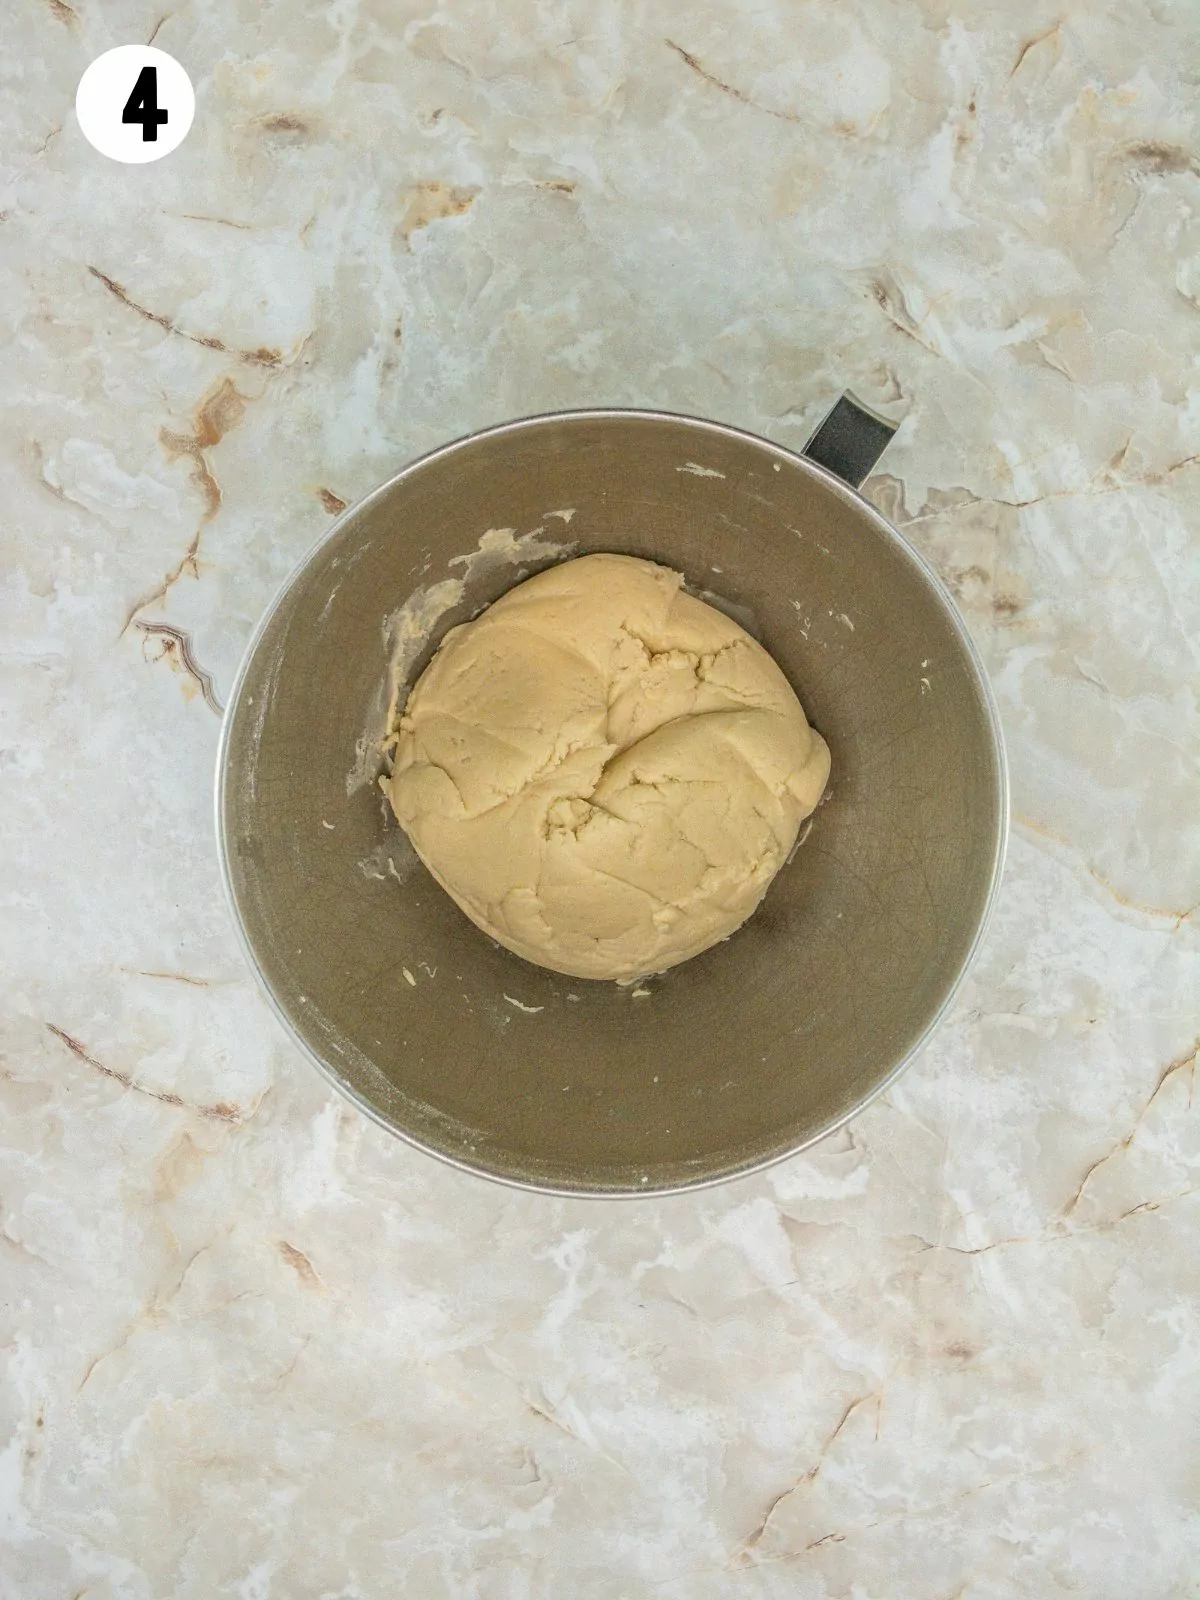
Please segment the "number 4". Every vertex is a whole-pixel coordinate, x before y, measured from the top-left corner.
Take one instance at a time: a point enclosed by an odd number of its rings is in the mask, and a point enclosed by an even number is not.
[[[157,90],[157,67],[148,65],[142,68],[122,112],[122,123],[142,123],[142,142],[156,142],[158,137],[158,126],[168,122],[168,112],[158,107]]]

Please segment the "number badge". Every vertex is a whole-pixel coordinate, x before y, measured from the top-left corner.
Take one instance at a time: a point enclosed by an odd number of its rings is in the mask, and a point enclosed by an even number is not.
[[[130,45],[110,49],[91,63],[81,78],[76,94],[76,115],[85,137],[102,154],[125,163],[143,163],[156,160],[176,149],[188,133],[194,117],[195,99],[191,82],[184,68],[169,54],[152,46]]]

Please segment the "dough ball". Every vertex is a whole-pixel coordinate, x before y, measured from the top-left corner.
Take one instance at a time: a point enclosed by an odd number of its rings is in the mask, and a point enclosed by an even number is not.
[[[732,934],[754,911],[824,791],[831,763],[827,745],[808,725],[796,695],[769,654],[726,615],[682,592],[682,575],[645,560],[600,553],[568,561],[515,586],[473,621],[451,631],[414,687],[399,724],[393,773],[386,785],[397,817],[432,875],[480,928],[520,956],[561,973],[596,979],[631,979],[670,968]]]

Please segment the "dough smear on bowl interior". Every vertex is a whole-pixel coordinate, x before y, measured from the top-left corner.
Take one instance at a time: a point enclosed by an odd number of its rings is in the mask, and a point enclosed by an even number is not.
[[[753,913],[824,791],[830,768],[829,748],[808,724],[796,695],[771,656],[728,616],[683,592],[681,574],[645,560],[601,553],[567,561],[515,586],[471,622],[450,631],[412,691],[393,736],[393,773],[382,781],[398,819],[433,876],[479,927],[520,956],[561,973],[596,979],[634,979],[674,966],[727,937]]]

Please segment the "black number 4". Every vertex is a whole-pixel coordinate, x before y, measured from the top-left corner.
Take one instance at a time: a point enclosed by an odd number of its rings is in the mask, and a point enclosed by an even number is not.
[[[158,126],[168,122],[168,111],[159,108],[157,97],[157,67],[145,66],[141,70],[122,112],[122,123],[142,123],[142,142],[156,142],[158,137]]]

